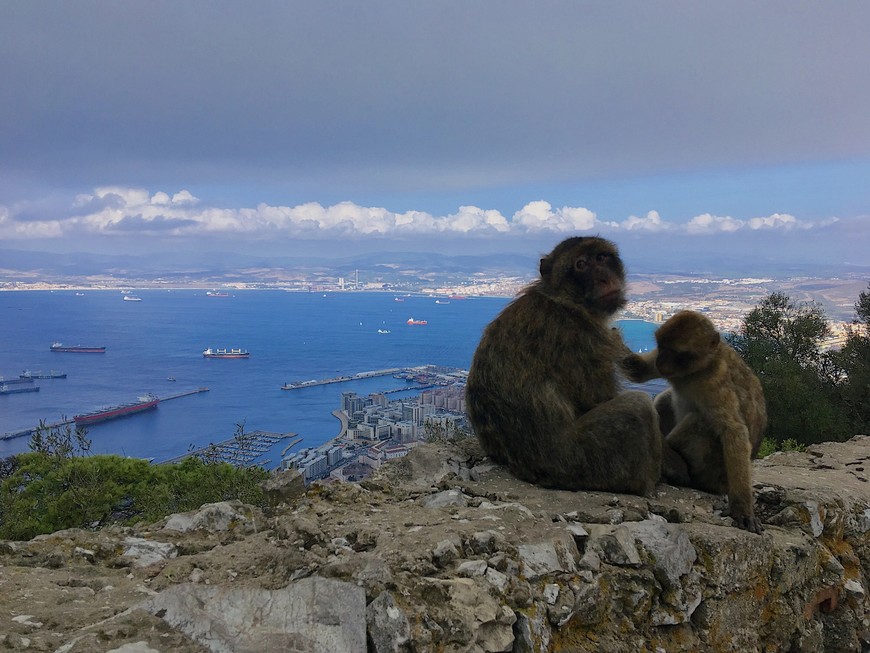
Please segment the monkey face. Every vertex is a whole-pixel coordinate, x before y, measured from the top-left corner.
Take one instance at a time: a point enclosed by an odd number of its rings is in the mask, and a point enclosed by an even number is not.
[[[689,375],[705,368],[715,356],[721,340],[720,335],[710,320],[698,313],[691,311],[681,311],[664,323],[655,333],[658,353],[656,359],[656,366],[660,374],[667,379]]]
[[[542,283],[561,297],[594,310],[611,314],[626,304],[624,268],[616,247],[612,242],[598,237],[575,237],[563,241],[547,256],[542,259],[540,267]]]

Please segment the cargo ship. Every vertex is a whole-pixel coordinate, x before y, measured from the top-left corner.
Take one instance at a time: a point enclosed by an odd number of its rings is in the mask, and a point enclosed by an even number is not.
[[[4,395],[20,393],[35,392],[40,390],[40,387],[32,384],[17,384],[4,382],[0,382],[0,395]]]
[[[205,358],[229,358],[234,359],[249,358],[250,354],[247,350],[239,349],[223,349],[221,348],[213,349],[209,347],[201,353]]]
[[[95,411],[74,416],[73,419],[77,426],[91,424],[126,416],[154,408],[156,408],[159,402],[159,398],[150,394],[139,397],[137,401],[112,407],[105,408]]]
[[[408,325],[426,325],[429,323],[425,320],[415,320],[414,318],[410,318],[406,321]]]
[[[54,352],[92,353],[104,353],[107,348],[104,346],[98,347],[78,345],[72,346],[63,345],[61,342],[55,342],[50,346],[50,350]]]
[[[25,384],[33,384],[33,378],[21,376],[18,378],[7,379],[3,377],[0,377],[0,384],[12,385]]]
[[[214,297],[229,297],[229,294],[224,292],[216,291],[207,291],[205,296]]]
[[[28,379],[30,380],[35,379],[66,379],[67,374],[59,371],[51,370],[49,372],[24,370],[18,377],[23,380]]]

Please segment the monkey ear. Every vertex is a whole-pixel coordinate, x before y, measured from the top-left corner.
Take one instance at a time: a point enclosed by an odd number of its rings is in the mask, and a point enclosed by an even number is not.
[[[541,276],[543,277],[549,275],[552,271],[553,265],[553,261],[551,257],[547,256],[540,259],[540,265],[539,267]]]

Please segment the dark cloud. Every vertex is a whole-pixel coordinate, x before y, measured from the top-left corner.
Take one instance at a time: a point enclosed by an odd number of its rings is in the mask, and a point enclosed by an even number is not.
[[[171,218],[159,215],[152,218],[147,219],[140,215],[128,215],[117,221],[109,224],[105,227],[106,231],[133,232],[164,232],[189,226],[196,225],[196,221],[191,219],[175,218]]]
[[[466,2],[411,3],[400,0],[236,3],[225,0],[202,4],[159,1],[129,5],[100,0],[0,4],[0,75],[8,101],[0,104],[0,172],[53,184],[218,185],[278,189],[294,201],[340,201],[378,188],[383,193],[469,192],[476,188],[573,181],[689,170],[753,166],[870,156],[870,65],[866,38],[870,4],[856,1],[795,4],[789,1],[708,3],[592,2]]]
[[[85,200],[80,202],[75,205],[74,210],[75,215],[83,216],[99,212],[106,209],[122,209],[127,205],[125,200],[120,194],[109,192],[101,196],[93,195],[87,195]]]

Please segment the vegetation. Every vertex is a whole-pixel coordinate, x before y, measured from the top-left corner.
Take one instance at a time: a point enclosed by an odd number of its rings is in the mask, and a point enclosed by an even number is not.
[[[823,441],[842,441],[856,434],[870,432],[870,336],[867,329],[870,318],[870,292],[862,292],[856,304],[857,318],[843,348],[838,351],[821,349],[822,340],[830,333],[823,309],[814,303],[795,303],[784,293],[774,293],[767,297],[745,317],[739,333],[728,338],[730,342],[761,379],[767,401],[769,421],[767,436],[779,449]]]
[[[50,428],[41,423],[30,441],[31,451],[6,459],[0,467],[0,539],[21,540],[67,528],[94,528],[113,523],[130,524],[140,521],[154,521],[172,513],[195,509],[206,503],[236,499],[255,505],[263,505],[264,499],[259,483],[268,477],[268,472],[260,467],[239,468],[229,464],[192,456],[177,464],[153,465],[146,460],[110,455],[90,455],[90,443],[83,429],[75,429],[69,425]]]

